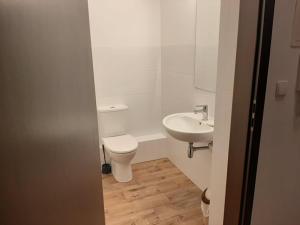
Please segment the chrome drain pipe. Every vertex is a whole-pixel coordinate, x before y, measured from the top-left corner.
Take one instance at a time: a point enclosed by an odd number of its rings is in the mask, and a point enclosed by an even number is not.
[[[208,145],[199,147],[195,147],[194,144],[195,143],[189,143],[188,150],[188,158],[193,158],[194,154],[195,151],[199,151],[208,150],[212,148],[213,144],[213,142],[210,142]]]

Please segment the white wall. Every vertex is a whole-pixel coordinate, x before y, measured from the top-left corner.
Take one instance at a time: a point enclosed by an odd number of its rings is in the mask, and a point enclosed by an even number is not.
[[[215,94],[194,88],[195,54],[195,33],[196,11],[196,0],[161,0],[162,36],[162,77],[163,115],[166,115],[179,112],[189,112],[193,110],[193,106],[197,104],[208,104],[210,116],[213,117],[214,113],[214,108]],[[193,159],[187,159],[187,144],[182,142],[177,141],[169,137],[169,157],[174,164],[182,171],[196,184],[202,189],[209,187],[211,163],[211,151],[196,152]]]
[[[160,0],[128,0],[124,1],[116,0],[89,0],[89,4],[92,44],[96,91],[97,105],[104,104],[108,104],[123,103],[129,105],[129,132],[134,135],[142,135],[155,133],[160,130],[161,112],[161,39]]]
[[[299,112],[300,104],[300,93],[296,93],[296,89],[297,71],[300,53],[300,49],[291,48],[291,39],[295,0],[277,0],[275,6],[275,17],[274,21],[270,63],[262,132],[256,185],[254,203],[252,225],[298,225],[300,222],[300,216],[299,212],[300,206],[300,147],[300,116]],[[285,79],[289,82],[287,96],[280,98],[275,98],[276,81]]]
[[[217,88],[216,102],[215,121],[214,144],[214,148],[212,152],[212,162],[211,187],[211,192],[212,200],[211,198],[210,218],[209,225],[219,225],[223,224],[224,212],[225,196],[227,173],[228,152],[229,146],[230,128],[232,107],[233,91],[235,68],[237,45],[238,24],[239,18],[239,10],[240,0],[227,0],[221,2],[220,37],[218,65]]]

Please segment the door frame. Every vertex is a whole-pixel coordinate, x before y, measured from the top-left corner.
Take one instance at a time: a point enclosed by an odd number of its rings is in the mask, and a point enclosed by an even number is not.
[[[225,204],[224,219],[224,225],[251,225],[251,219],[255,186],[257,166],[259,152],[261,129],[263,115],[269,63],[275,4],[275,0],[241,0],[240,5],[240,13],[238,39],[235,78],[234,87],[231,128],[229,146],[228,165]]]

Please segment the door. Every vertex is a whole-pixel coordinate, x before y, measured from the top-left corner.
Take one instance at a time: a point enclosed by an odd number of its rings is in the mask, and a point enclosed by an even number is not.
[[[299,34],[300,28],[299,24],[300,14],[299,0],[276,0],[274,18],[272,41],[270,55],[269,71],[266,89],[266,94],[261,133],[261,139],[259,145],[259,150],[252,215],[251,221],[251,225],[300,225],[300,174],[300,102],[298,85],[300,81],[300,45],[294,42],[294,34]]]
[[[299,212],[300,204],[299,184],[300,158],[300,100],[299,96],[300,86],[300,53],[299,36],[300,0],[261,0],[259,9],[256,54],[254,60],[253,81],[251,98],[246,101],[249,106],[248,124],[247,129],[241,129],[244,133],[243,138],[239,141],[232,135],[231,140],[231,146],[229,160],[227,191],[224,224],[259,225],[298,225],[300,220]],[[233,125],[238,125],[237,121],[233,118]],[[236,148],[242,140],[244,144]],[[238,104],[233,106],[234,110],[239,104]],[[239,171],[237,177],[235,171]],[[239,92],[237,87],[234,91]],[[237,132],[232,130],[232,134]]]
[[[256,175],[257,164],[261,134],[262,120],[265,103],[265,94],[268,75],[270,54],[273,26],[273,21],[275,0],[252,0],[254,1],[241,0],[240,11],[238,41],[235,76],[230,139],[226,190],[226,198],[224,216],[224,225],[229,225],[233,224],[240,225],[246,225],[251,223],[251,216]]]
[[[104,221],[99,162],[97,119],[90,42],[87,0],[0,0],[0,136],[0,225],[103,225]]]

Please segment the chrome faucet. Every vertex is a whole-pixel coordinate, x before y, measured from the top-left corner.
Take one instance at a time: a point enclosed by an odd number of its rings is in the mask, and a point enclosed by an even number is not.
[[[195,114],[202,113],[203,117],[203,120],[206,121],[208,120],[208,105],[196,105],[194,108],[194,112]]]

